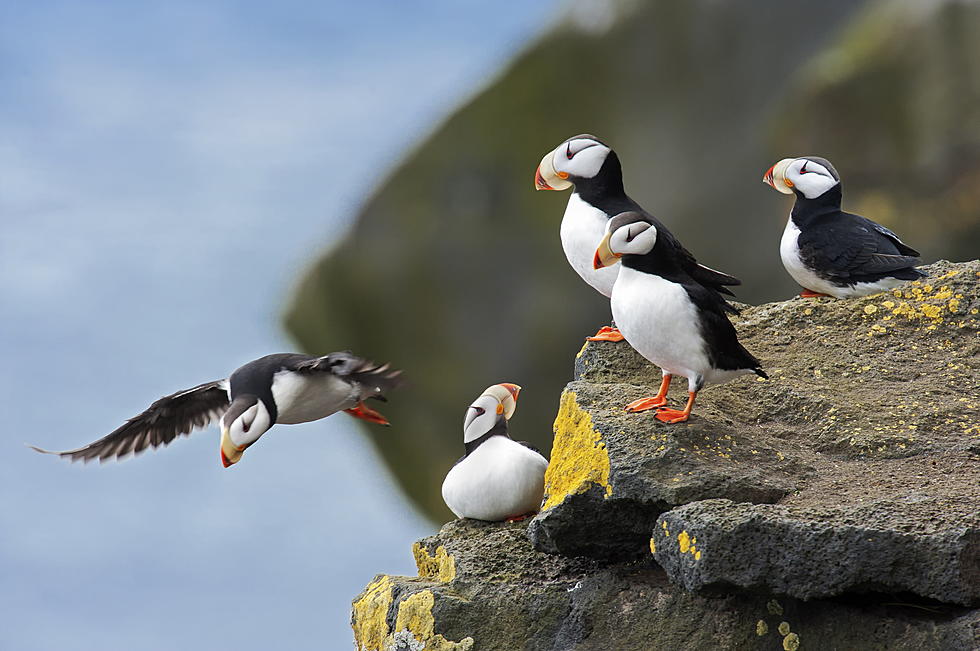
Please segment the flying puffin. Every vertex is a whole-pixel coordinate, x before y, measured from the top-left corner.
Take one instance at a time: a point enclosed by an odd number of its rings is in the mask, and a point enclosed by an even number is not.
[[[918,279],[928,275],[913,266],[922,262],[917,251],[904,244],[894,232],[868,219],[841,210],[842,191],[840,177],[830,162],[824,158],[808,156],[780,160],[765,173],[763,181],[781,193],[796,195],[796,201],[781,239],[780,253],[783,264],[790,276],[805,289],[800,295],[805,297],[826,296],[845,298],[864,296],[896,287],[905,281]]]
[[[535,173],[535,189],[540,190],[560,190],[574,188],[567,204],[560,228],[560,237],[563,249],[572,268],[590,285],[606,297],[611,297],[618,272],[617,268],[594,268],[592,263],[596,245],[604,236],[609,219],[618,213],[632,211],[642,214],[662,231],[667,230],[624,192],[622,169],[617,153],[593,135],[583,134],[568,139],[544,156]],[[681,262],[688,273],[699,282],[717,292],[732,295],[725,285],[740,285],[738,279],[702,266],[684,250],[684,258]],[[621,341],[623,337],[615,327],[605,326],[589,340]]]
[[[508,421],[515,411],[520,387],[509,383],[500,383],[487,388],[468,408],[464,418],[464,433],[465,455],[457,461],[447,475],[442,486],[442,495],[446,504],[458,517],[488,521],[521,520],[539,509],[543,496],[544,474],[549,462],[529,444],[511,439],[508,430]]]
[[[766,378],[759,361],[738,342],[736,332],[725,313],[737,311],[712,287],[703,284],[689,273],[688,254],[672,235],[644,214],[630,211],[614,216],[609,222],[607,232],[594,254],[594,267],[600,268],[623,263],[610,300],[613,316],[627,342],[644,357],[662,369],[663,379],[658,395],[635,401],[626,406],[626,411],[635,412],[657,409],[656,419],[668,423],[688,421],[697,393],[707,384],[726,382],[740,375],[751,373]],[[673,374],[688,378],[689,399],[684,410],[666,409],[667,393]]]
[[[56,453],[32,446],[36,451],[86,462],[96,458],[102,462],[168,444],[180,435],[188,435],[193,429],[206,426],[220,416],[221,435],[220,456],[224,468],[237,463],[246,449],[275,424],[292,424],[315,421],[342,410],[357,418],[384,425],[390,424],[382,415],[364,404],[364,399],[373,398],[384,401],[384,392],[400,384],[400,372],[358,357],[348,352],[335,352],[322,357],[288,353],[268,355],[247,363],[233,372],[229,378],[206,383],[160,398],[144,411],[101,439],[81,448]]]

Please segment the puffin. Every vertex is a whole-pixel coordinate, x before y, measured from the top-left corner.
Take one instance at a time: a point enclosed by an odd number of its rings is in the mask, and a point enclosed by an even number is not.
[[[605,234],[608,222],[613,215],[628,211],[640,213],[657,225],[658,229],[666,229],[625,193],[620,160],[615,152],[606,144],[593,135],[581,134],[567,139],[543,157],[535,172],[535,190],[564,190],[573,187],[560,227],[560,239],[569,264],[583,280],[606,297],[611,297],[619,270],[615,267],[594,268],[592,261],[596,247]],[[713,291],[733,295],[725,286],[741,284],[738,279],[698,264],[696,260],[685,251],[683,263],[688,274]],[[602,327],[589,341],[620,341],[624,338],[616,328],[615,325]]]
[[[663,370],[662,384],[656,396],[643,398],[626,405],[626,411],[635,412],[657,409],[655,418],[667,424],[688,421],[698,392],[706,385],[724,383],[741,375],[753,373],[763,378],[768,377],[758,360],[739,343],[736,332],[727,315],[736,311],[714,287],[702,283],[689,272],[688,254],[672,235],[642,213],[628,211],[614,216],[609,222],[606,233],[594,253],[594,267],[601,268],[622,264],[611,298],[612,315],[627,342],[645,358]],[[688,402],[683,410],[666,408],[667,393],[674,374],[688,378]]]
[[[354,417],[382,425],[390,425],[386,418],[363,402],[369,398],[385,401],[385,392],[401,383],[401,372],[390,368],[389,364],[379,365],[345,351],[319,357],[292,353],[271,354],[249,362],[234,371],[228,378],[205,383],[158,399],[145,410],[102,438],[81,448],[60,452],[29,446],[39,452],[85,462],[98,458],[100,462],[139,454],[147,449],[167,445],[177,437],[189,435],[195,428],[204,428],[218,417],[221,429],[220,458],[225,469],[238,462],[244,451],[275,424],[294,424],[319,420],[341,410]]]
[[[516,409],[516,403],[521,387],[511,383],[501,383],[489,387],[467,408],[463,423],[465,455],[456,462],[447,475],[442,486],[442,495],[446,504],[457,517],[488,521],[519,521],[537,512],[543,498],[545,471],[549,462],[529,443],[514,440],[509,436],[508,422]]]
[[[838,298],[860,297],[894,288],[906,281],[928,276],[914,266],[921,263],[919,252],[904,244],[893,231],[862,216],[841,211],[842,192],[840,176],[828,159],[814,156],[782,159],[768,169],[762,181],[783,194],[796,194],[796,200],[781,239],[780,254],[784,267],[792,278],[803,287],[802,297],[832,296]]]

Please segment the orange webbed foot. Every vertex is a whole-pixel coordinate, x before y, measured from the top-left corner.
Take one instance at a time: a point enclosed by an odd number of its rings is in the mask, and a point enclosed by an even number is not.
[[[521,522],[536,515],[536,512],[530,512],[518,515],[514,515],[506,517],[505,520],[508,523],[514,523]]]
[[[390,425],[389,421],[381,414],[377,411],[367,406],[362,402],[353,408],[343,410],[354,417],[375,423],[387,426]]]
[[[672,424],[688,421],[690,413],[685,410],[679,410],[666,408],[662,408],[655,414],[655,418],[665,423]]]
[[[632,402],[625,406],[625,411],[632,413],[636,413],[652,409],[656,409],[664,406],[667,402],[666,397],[660,396],[655,396],[653,397],[642,398]]]
[[[804,298],[823,297],[830,297],[830,295],[828,294],[817,292],[805,288],[798,296]]]
[[[617,342],[622,341],[625,339],[617,327],[604,326],[593,336],[587,338],[587,341],[602,341]]]

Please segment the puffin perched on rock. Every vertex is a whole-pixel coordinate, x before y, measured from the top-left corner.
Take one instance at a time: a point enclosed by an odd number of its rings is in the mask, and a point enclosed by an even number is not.
[[[841,211],[842,192],[839,174],[828,160],[818,156],[782,159],[766,171],[763,181],[783,194],[796,194],[796,201],[783,234],[780,246],[780,253],[783,264],[790,276],[805,289],[800,295],[805,297],[826,296],[845,298],[864,296],[893,288],[906,281],[919,279],[927,275],[914,267],[921,262],[918,252],[905,244],[889,229],[861,216]]]
[[[540,190],[561,190],[573,188],[560,227],[560,236],[564,252],[572,268],[589,284],[606,297],[611,297],[618,272],[617,268],[593,268],[593,255],[597,245],[604,235],[610,218],[622,212],[633,211],[642,214],[662,232],[667,230],[625,193],[622,176],[622,168],[617,154],[607,145],[594,136],[583,133],[566,140],[544,156],[535,173],[535,189]],[[740,280],[701,265],[681,247],[682,258],[679,262],[691,277],[714,291],[732,295],[725,285],[740,285]],[[591,340],[621,341],[623,337],[615,327],[603,327]]]
[[[488,521],[521,520],[539,509],[543,497],[544,475],[549,462],[535,449],[528,444],[510,439],[508,421],[515,411],[520,387],[510,383],[500,383],[487,388],[468,408],[464,418],[464,433],[465,455],[457,461],[444,480],[442,492],[445,503],[458,517]]]
[[[315,421],[342,410],[357,418],[384,425],[390,424],[382,415],[364,404],[364,400],[371,398],[385,401],[384,393],[400,383],[400,372],[358,357],[348,352],[335,352],[322,357],[299,354],[272,354],[247,363],[233,372],[229,378],[206,383],[160,398],[144,411],[101,439],[81,448],[56,453],[32,446],[37,451],[86,462],[97,458],[102,461],[140,453],[146,449],[168,444],[180,435],[188,435],[193,429],[206,426],[219,416],[221,428],[220,458],[224,467],[237,463],[246,449],[275,424],[292,424]]]
[[[644,357],[663,369],[663,382],[657,395],[635,401],[626,406],[627,411],[636,412],[657,409],[656,418],[666,423],[676,423],[688,420],[698,392],[707,384],[726,382],[740,375],[752,373],[764,378],[768,377],[761,367],[760,362],[739,343],[735,330],[725,314],[737,312],[713,286],[704,284],[690,273],[689,255],[673,236],[644,214],[632,211],[616,215],[609,221],[607,232],[594,253],[594,266],[598,269],[622,262],[622,267],[612,292],[611,303],[613,316],[627,342]],[[668,390],[673,374],[688,378],[689,399],[683,411],[665,408]]]

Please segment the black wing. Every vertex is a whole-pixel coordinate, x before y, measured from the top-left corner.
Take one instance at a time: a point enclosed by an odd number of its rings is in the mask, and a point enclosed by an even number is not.
[[[77,449],[59,452],[46,450],[33,446],[29,446],[38,452],[66,457],[72,461],[81,460],[85,462],[97,458],[102,462],[114,458],[121,458],[131,454],[138,454],[146,449],[168,444],[180,435],[187,435],[196,428],[206,426],[221,415],[228,406],[227,380],[220,380],[207,383],[160,398],[141,414],[131,419],[108,435],[86,446]]]
[[[391,369],[388,363],[380,365],[345,351],[332,353],[322,357],[305,360],[295,364],[289,369],[301,373],[315,373],[328,372],[342,378],[349,379],[363,386],[366,390],[366,396],[385,401],[385,392],[398,386],[402,383],[401,371]]]
[[[823,218],[820,224],[804,230],[799,234],[798,241],[801,258],[820,273],[831,277],[852,280],[874,280],[878,276],[904,270],[908,270],[921,262],[917,252],[901,242],[892,231],[861,216],[842,212],[831,218]]]

